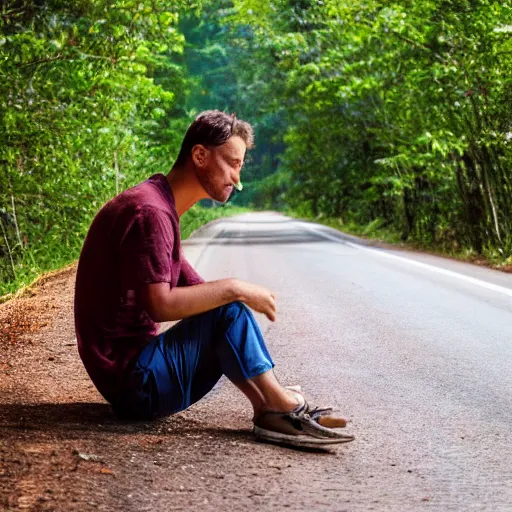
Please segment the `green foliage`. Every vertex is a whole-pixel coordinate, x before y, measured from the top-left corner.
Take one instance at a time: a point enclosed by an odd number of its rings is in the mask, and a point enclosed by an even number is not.
[[[512,222],[512,130],[508,111],[512,90],[511,27],[512,9],[509,4],[485,0],[448,2],[444,0],[381,2],[340,2],[336,0],[294,2],[287,0],[257,3],[247,0],[238,0],[239,23],[250,23],[256,35],[256,41],[273,59],[272,79],[275,102],[285,107],[286,129],[284,140],[286,148],[280,159],[280,171],[290,176],[289,185],[284,194],[290,207],[318,216],[334,217],[363,226],[379,218],[382,224],[400,232],[402,239],[462,248],[469,247],[479,253],[497,252],[505,258],[511,256]]]
[[[290,175],[284,171],[280,172],[274,172],[262,179],[245,184],[243,193],[234,197],[233,202],[235,205],[242,204],[249,204],[264,209],[283,210],[286,206],[286,193],[289,187]]]
[[[0,280],[2,289],[9,289],[11,282],[23,283],[37,272],[61,266],[77,257],[91,219],[100,206],[118,192],[155,172],[169,170],[171,154],[176,154],[183,132],[181,128],[190,121],[176,103],[185,101],[188,88],[185,68],[177,62],[183,51],[184,39],[177,29],[179,9],[185,7],[185,1],[176,2],[127,0],[113,4],[102,0],[76,2],[21,0],[2,3],[0,15],[0,238]],[[174,118],[167,115],[175,109]],[[179,139],[174,129],[179,126]]]

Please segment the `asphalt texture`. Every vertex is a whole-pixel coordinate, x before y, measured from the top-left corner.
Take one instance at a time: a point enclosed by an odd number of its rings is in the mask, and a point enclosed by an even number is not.
[[[512,287],[512,275],[428,255],[376,249],[356,245],[331,229],[274,215],[251,215],[218,223],[199,235],[214,237],[198,260],[198,270],[211,279],[233,274],[270,287],[278,296],[278,321],[274,324],[265,321],[264,332],[276,361],[276,372],[288,382],[301,383],[312,401],[333,404],[351,420],[348,429],[358,437],[353,444],[338,448],[336,458],[306,456],[300,465],[289,471],[288,483],[296,480],[325,494],[324,508],[332,499],[332,510],[411,509],[434,504],[438,510],[512,510]]]
[[[255,442],[251,436],[250,405],[224,378],[204,400],[179,415],[154,423],[131,425],[116,422],[99,396],[90,386],[76,401],[77,391],[89,385],[72,346],[61,350],[61,369],[53,373],[44,369],[58,332],[60,346],[70,346],[69,303],[50,331],[39,334],[37,353],[31,346],[14,355],[0,397],[0,426],[4,439],[0,485],[6,510],[24,509],[43,510],[318,510],[323,511],[512,510],[512,275],[428,255],[369,247],[326,227],[298,221],[273,213],[256,213],[212,222],[183,243],[186,256],[206,280],[236,277],[270,287],[277,296],[277,320],[273,323],[255,313],[276,364],[276,374],[283,384],[300,384],[308,400],[315,405],[332,405],[349,420],[347,431],[356,435],[356,441],[325,452],[293,449]],[[71,296],[73,275],[63,285]],[[13,445],[20,453],[14,460]]]

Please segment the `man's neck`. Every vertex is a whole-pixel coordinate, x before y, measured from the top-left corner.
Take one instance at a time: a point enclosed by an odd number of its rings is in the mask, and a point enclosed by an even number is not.
[[[166,177],[174,197],[176,209],[179,217],[200,200],[208,197],[199,182],[193,169],[188,165],[183,167],[173,167]]]

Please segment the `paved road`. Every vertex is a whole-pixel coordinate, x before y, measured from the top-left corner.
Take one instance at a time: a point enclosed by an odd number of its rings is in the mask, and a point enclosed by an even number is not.
[[[251,214],[210,224],[187,243],[187,255],[207,280],[233,275],[271,287],[278,295],[278,320],[274,325],[257,315],[277,363],[277,373],[288,383],[301,383],[312,400],[334,404],[350,418],[349,428],[358,440],[337,450],[334,455],[294,454],[277,481],[272,473],[267,476],[272,496],[262,495],[260,507],[271,510],[272,498],[281,492],[289,501],[279,498],[279,506],[289,505],[293,509],[316,507],[323,510],[421,510],[426,507],[441,510],[512,510],[512,275],[436,257],[358,246],[331,229],[272,214]],[[252,459],[261,459],[260,454],[251,450]],[[286,449],[278,449],[276,455],[282,456]]]

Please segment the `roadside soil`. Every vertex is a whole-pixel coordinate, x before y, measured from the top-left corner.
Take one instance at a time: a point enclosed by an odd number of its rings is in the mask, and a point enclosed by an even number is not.
[[[246,402],[229,382],[223,380],[204,400],[182,413],[153,423],[129,423],[116,420],[109,407],[92,385],[78,357],[73,320],[73,300],[75,269],[71,267],[43,281],[24,296],[0,305],[0,510],[60,511],[117,510],[247,510],[277,510],[291,506],[299,510],[307,493],[308,504],[315,504],[324,510],[329,508],[323,492],[315,490],[315,482],[310,482],[306,494],[299,474],[305,457],[311,457],[312,471],[327,457],[339,458],[335,453],[309,454],[255,442],[251,436],[251,417]]]

